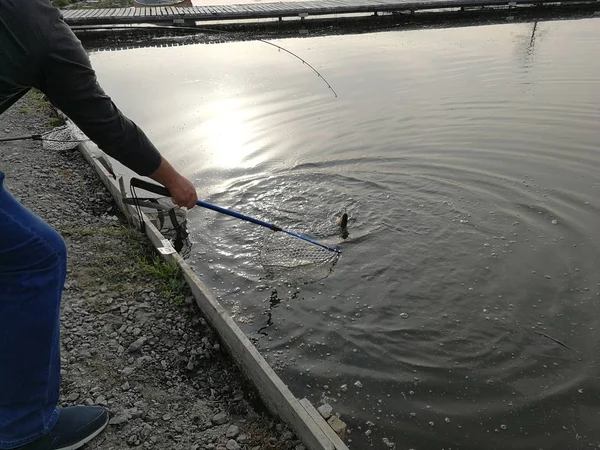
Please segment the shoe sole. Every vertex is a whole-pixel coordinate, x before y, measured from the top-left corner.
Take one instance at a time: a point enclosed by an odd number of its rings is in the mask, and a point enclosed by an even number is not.
[[[99,435],[107,426],[109,422],[109,416],[107,415],[105,422],[100,428],[90,435],[78,442],[72,445],[65,447],[61,447],[55,450],[76,450],[82,447],[89,442]]]

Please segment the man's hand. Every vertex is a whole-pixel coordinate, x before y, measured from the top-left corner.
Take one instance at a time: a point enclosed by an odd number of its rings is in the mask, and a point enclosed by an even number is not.
[[[194,207],[198,199],[195,187],[193,185],[188,179],[180,175],[177,180],[165,186],[171,194],[172,199],[175,204],[186,207],[190,209]]]
[[[164,157],[163,158],[159,168],[149,177],[165,186],[169,191],[173,200],[173,202],[179,206],[186,207],[191,209],[195,206],[198,199],[195,187],[191,182],[176,171]]]

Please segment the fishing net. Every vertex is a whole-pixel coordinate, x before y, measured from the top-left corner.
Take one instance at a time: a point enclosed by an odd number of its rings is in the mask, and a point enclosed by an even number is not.
[[[340,253],[310,243],[283,232],[266,231],[260,251],[260,262],[263,267],[268,278],[275,278],[305,282],[319,280],[327,277],[333,269],[339,258]]]
[[[77,127],[69,123],[68,123],[63,126],[55,128],[54,129],[35,138],[34,139],[42,141],[42,146],[44,150],[59,151],[70,150],[77,147],[81,142],[85,142],[89,140]]]
[[[48,150],[55,151],[70,150],[76,148],[79,143],[89,141],[89,140],[75,125],[68,123],[62,126],[57,127],[43,134],[35,134],[0,138],[0,142],[28,140],[41,141],[43,149]]]
[[[259,261],[265,270],[268,278],[285,278],[297,281],[305,281],[326,278],[332,270],[338,259],[340,254],[338,250],[304,236],[280,228],[268,223],[204,202],[199,201],[198,205],[268,228],[264,236],[259,253]],[[191,253],[191,245],[186,227],[187,221],[187,210],[178,207],[167,197],[138,198],[135,186],[159,194],[166,190],[162,187],[156,186],[140,180],[131,179],[131,190],[132,198],[124,199],[125,203],[135,205],[140,216],[140,223],[142,223],[141,213],[145,214],[153,223],[160,232],[172,242],[174,250],[186,257]]]

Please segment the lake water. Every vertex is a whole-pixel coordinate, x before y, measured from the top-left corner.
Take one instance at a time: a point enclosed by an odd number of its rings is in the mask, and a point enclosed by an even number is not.
[[[280,283],[266,279],[257,257],[265,232],[260,227],[195,207],[188,215],[194,246],[190,262],[298,396],[307,396],[316,404],[326,398],[351,428],[351,449],[385,449],[384,437],[401,449],[600,449],[600,145],[600,19],[589,19],[280,40],[276,42],[306,59],[330,82],[338,97],[306,66],[282,51],[257,42],[138,49],[90,54],[101,83],[123,111],[140,124],[168,158],[195,183],[203,199],[305,233],[315,232],[327,241],[340,244],[343,254],[329,277],[313,284]],[[348,239],[340,238],[335,220],[345,207],[350,216]]]

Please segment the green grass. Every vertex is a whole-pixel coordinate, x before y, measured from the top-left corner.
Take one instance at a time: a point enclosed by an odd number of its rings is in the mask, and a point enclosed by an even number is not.
[[[176,305],[182,305],[185,297],[188,292],[188,287],[181,270],[179,266],[164,261],[156,255],[151,257],[139,258],[138,263],[142,273],[147,276],[159,281],[157,285],[160,296],[170,301]]]
[[[45,95],[40,91],[36,89],[32,89],[28,92],[27,96],[33,100],[33,103],[36,108],[41,109],[48,108],[50,104],[47,99]]]
[[[71,238],[83,242],[93,250],[94,257],[79,264],[72,268],[72,276],[76,279],[79,286],[84,289],[97,289],[99,284],[107,283],[110,290],[125,296],[134,294],[136,286],[142,284],[152,288],[161,298],[178,306],[183,304],[186,297],[191,294],[179,266],[165,262],[159,256],[143,234],[132,228],[125,226],[115,226],[85,227],[60,227],[59,232],[67,239]]]
[[[59,127],[65,125],[65,120],[61,117],[57,115],[53,117],[52,117],[50,121],[51,126],[54,127]]]
[[[31,101],[34,109],[38,112],[42,112],[48,114],[49,118],[50,125],[53,127],[59,127],[65,124],[65,120],[61,117],[53,107],[46,96],[40,91],[36,89],[31,89],[27,95]],[[21,108],[20,113],[26,114],[30,112],[28,108]]]

